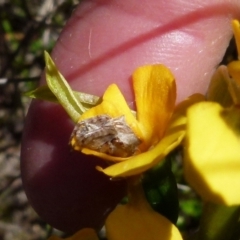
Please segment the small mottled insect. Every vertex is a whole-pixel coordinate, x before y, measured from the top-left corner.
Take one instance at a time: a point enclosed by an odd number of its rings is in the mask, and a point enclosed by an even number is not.
[[[138,147],[141,143],[140,139],[136,136],[132,130],[127,124],[123,115],[114,119],[107,115],[100,115],[95,117],[84,120],[77,123],[72,133],[70,141],[74,149],[80,150],[83,148],[87,148],[108,154],[114,156],[123,157],[127,157],[131,156],[135,154],[139,151]]]

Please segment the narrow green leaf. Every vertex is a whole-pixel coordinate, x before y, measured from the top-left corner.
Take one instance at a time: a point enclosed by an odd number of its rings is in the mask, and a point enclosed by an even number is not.
[[[57,98],[56,97],[51,91],[47,85],[43,85],[45,86],[41,86],[33,90],[31,90],[27,92],[24,93],[24,96],[31,97],[29,98],[44,100],[56,103],[59,103]]]
[[[24,95],[31,98],[43,100],[52,102],[57,103],[59,103],[58,99],[56,97],[52,92],[47,85],[43,85],[45,86],[41,86],[33,90],[24,93]],[[73,91],[73,93],[76,98],[82,105],[84,107],[85,111],[95,106],[101,102],[101,98],[97,97],[97,96],[75,91]]]
[[[45,51],[44,53],[46,65],[46,79],[48,86],[54,95],[55,95],[59,102],[63,107],[74,122],[77,122],[80,116],[84,111],[84,107],[82,105],[76,98],[71,88],[65,79],[59,71],[48,53]]]

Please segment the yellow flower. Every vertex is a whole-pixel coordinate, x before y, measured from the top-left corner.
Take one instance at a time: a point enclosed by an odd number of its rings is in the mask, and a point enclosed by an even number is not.
[[[240,61],[235,61],[226,66],[221,66],[217,71],[213,77],[208,92],[208,100],[217,102],[202,102],[190,107],[187,112],[187,126],[184,167],[184,173],[187,180],[200,195],[204,199],[211,202],[230,206],[240,204],[240,113]],[[240,51],[240,26],[238,21],[234,20],[232,23],[238,51]]]
[[[190,107],[187,114],[188,123],[187,124],[187,133],[186,137],[187,141],[184,165],[184,171],[186,179],[201,196],[204,199],[218,204],[231,205],[240,204],[240,119],[240,109],[237,107],[233,107],[228,109],[224,108],[217,103],[211,102],[202,102]]]
[[[111,212],[106,221],[106,232],[108,240],[147,240],[145,239],[154,240],[182,240],[182,237],[179,231],[174,224],[171,223],[168,219],[154,211],[149,204],[145,198],[144,192],[140,183],[136,181],[135,183],[129,184],[129,202],[126,204],[117,206],[115,210]]]
[[[81,151],[85,154],[89,154],[97,156],[115,164],[105,169],[97,168],[106,174],[113,177],[121,176],[125,177],[139,174],[154,166],[160,161],[171,151],[181,143],[185,133],[185,120],[184,111],[189,104],[202,98],[203,97],[198,95],[187,100],[187,104],[183,104],[173,116],[175,107],[176,93],[176,87],[174,78],[169,69],[162,65],[149,65],[138,68],[133,75],[133,88],[135,95],[135,100],[137,112],[135,116],[127,104],[121,92],[115,84],[110,85],[104,94],[102,99],[102,103],[92,108],[81,115],[79,122],[102,115],[107,115],[113,118],[124,116],[126,122],[141,143],[136,154],[126,158],[113,156],[87,148],[81,148],[77,143],[77,138],[74,134],[71,140],[71,144],[75,150]]]

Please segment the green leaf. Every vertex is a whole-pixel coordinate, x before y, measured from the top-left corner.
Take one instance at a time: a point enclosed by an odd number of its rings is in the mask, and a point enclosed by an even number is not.
[[[165,216],[167,218],[173,223],[175,224],[177,220],[179,211],[178,192],[175,178],[171,170],[171,163],[170,159],[164,161],[165,162],[158,165],[145,173],[142,182],[145,194],[148,201],[154,210]]]
[[[59,71],[48,53],[45,51],[44,53],[46,65],[46,78],[47,84],[49,88],[58,100],[58,101],[63,107],[74,122],[77,122],[80,116],[84,111],[85,110],[82,104],[78,101],[73,92],[71,88],[65,79]]]
[[[24,96],[31,97],[29,98],[44,100],[56,103],[59,103],[57,98],[56,97],[51,91],[47,85],[43,85],[45,86],[42,86],[24,93]]]
[[[47,85],[43,85],[45,86],[41,86],[33,90],[24,93],[25,96],[36,99],[44,100],[56,103],[59,103],[58,99],[56,97],[52,92]],[[85,111],[89,109],[94,106],[95,106],[101,102],[101,98],[97,97],[97,96],[84,93],[75,91],[73,91],[73,93],[77,100],[81,103],[85,110]]]

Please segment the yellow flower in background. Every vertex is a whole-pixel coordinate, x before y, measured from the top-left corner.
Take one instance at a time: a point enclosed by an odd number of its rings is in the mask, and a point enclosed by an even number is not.
[[[213,75],[210,82],[206,98],[208,102],[209,101],[217,102],[220,104],[224,107],[230,107],[239,103],[240,103],[240,94],[238,85],[236,81],[229,76],[229,74],[227,66],[223,65],[222,65],[217,68],[217,69]]]
[[[219,66],[213,75],[208,89],[207,96],[207,101],[215,101],[219,103],[224,107],[231,107],[232,105],[236,105],[240,104],[240,28],[240,24],[238,20],[232,20],[232,26],[238,53],[238,58],[239,60],[230,62],[227,66],[223,65]]]
[[[81,115],[78,124],[84,123],[82,128],[87,128],[86,124],[91,127],[90,124],[101,121],[103,117],[99,119],[99,116],[108,116],[114,119],[118,119],[124,116],[126,123],[139,141],[136,153],[128,157],[124,157],[112,156],[103,152],[90,149],[86,147],[79,147],[78,140],[78,131],[73,134],[71,141],[73,148],[86,154],[91,154],[111,162],[115,164],[105,169],[97,168],[106,174],[113,177],[121,176],[125,177],[142,173],[155,165],[160,161],[171,151],[181,143],[185,133],[185,120],[184,112],[187,105],[202,98],[202,96],[195,96],[187,101],[189,103],[184,105],[184,107],[179,107],[174,115],[176,95],[176,87],[174,78],[169,69],[162,65],[149,65],[138,68],[133,75],[133,88],[135,95],[135,101],[137,110],[136,117],[127,104],[121,92],[115,84],[110,85],[104,94],[102,99],[102,103],[92,108]],[[97,136],[107,132],[103,130],[98,130]],[[106,126],[107,131],[111,131]],[[87,120],[92,122],[83,122]],[[109,126],[109,122],[105,125]],[[88,139],[83,139],[87,141]]]
[[[212,79],[208,92],[208,102],[202,102],[190,107],[187,112],[187,123],[184,168],[184,172],[186,179],[195,190],[200,194],[202,198],[208,201],[229,206],[240,204],[240,113],[240,61],[235,61],[226,66],[220,66]],[[233,30],[237,45],[238,53],[240,50],[240,26],[238,20],[233,20]]]
[[[147,240],[145,239],[154,240],[182,240],[182,237],[177,227],[166,218],[158,213],[154,211],[147,201],[140,182],[136,181],[137,182],[129,184],[129,202],[126,204],[117,206],[113,212],[111,212],[107,219],[105,224],[106,228],[107,239],[110,240]]]
[[[237,107],[233,107],[228,109],[224,108],[217,103],[211,102],[202,102],[190,107],[187,113],[187,128],[184,167],[184,172],[186,179],[190,184],[200,195],[204,199],[212,202],[231,206],[232,205],[240,204],[240,121],[240,109]]]

